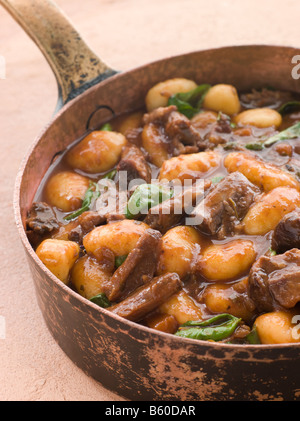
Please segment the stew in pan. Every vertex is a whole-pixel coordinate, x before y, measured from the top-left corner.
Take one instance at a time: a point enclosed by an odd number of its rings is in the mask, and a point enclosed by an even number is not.
[[[186,338],[244,344],[266,344],[300,342],[297,329],[300,295],[300,101],[297,95],[267,87],[239,93],[233,85],[221,84],[212,86],[181,78],[175,78],[157,84],[148,91],[145,100],[145,109],[113,118],[97,130],[90,130],[54,159],[37,193],[27,218],[27,235],[39,258],[54,275],[85,298],[117,315],[152,328]]]

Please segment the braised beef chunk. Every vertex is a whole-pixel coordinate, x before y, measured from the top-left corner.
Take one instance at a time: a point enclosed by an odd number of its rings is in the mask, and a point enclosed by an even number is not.
[[[165,125],[165,132],[170,138],[175,139],[179,142],[183,143],[185,145],[196,146],[197,142],[201,139],[199,132],[196,129],[191,123],[189,119],[182,114],[174,110],[169,115]]]
[[[118,171],[127,171],[127,176],[128,182],[135,179],[142,179],[146,181],[146,183],[151,183],[151,169],[144,156],[140,148],[132,144],[128,144],[123,148],[121,158],[117,168]]]
[[[166,107],[161,107],[156,109],[150,113],[144,115],[143,122],[144,126],[150,124],[156,126],[158,134],[162,143],[166,149],[170,157],[182,154],[198,152],[197,142],[198,142],[202,139],[200,133],[191,123],[189,119],[182,114],[178,112],[176,106],[172,106]]]
[[[232,141],[233,139],[231,135],[232,133],[231,120],[228,116],[220,112],[217,121],[210,126],[208,132],[203,136],[201,140],[196,143],[200,151],[201,150],[213,149],[218,145],[227,143]]]
[[[286,103],[294,100],[292,93],[285,91],[281,91],[265,88],[259,90],[253,89],[251,92],[240,95],[240,100],[242,104],[245,108],[256,108],[269,107],[277,109],[282,105]]]
[[[35,231],[38,234],[42,236],[46,233],[50,233],[54,230],[59,228],[59,223],[56,217],[56,214],[51,206],[44,202],[40,202],[36,203],[33,203],[26,220],[27,229]]]
[[[278,253],[282,253],[293,248],[300,248],[300,210],[298,210],[285,215],[276,227],[273,233],[272,238],[272,249]]]
[[[257,260],[250,271],[249,278],[249,296],[255,303],[258,311],[264,311],[268,312],[277,309],[283,308],[287,309],[292,308],[300,301],[300,250],[295,248],[283,254],[269,257],[263,256]]]
[[[195,188],[186,189],[181,193],[170,199],[165,201],[158,205],[151,208],[150,209],[144,221],[146,223],[152,228],[164,233],[169,229],[179,224],[181,220],[187,216],[185,209],[185,205],[189,203],[195,206],[203,196],[203,193],[209,189],[211,185],[211,180],[204,180],[203,191],[202,189],[197,191]]]
[[[118,301],[125,298],[138,287],[150,281],[154,275],[157,265],[160,247],[161,232],[152,229],[148,229],[140,238],[135,247],[127,257],[123,264],[115,271],[111,279],[111,282],[113,286],[110,296],[108,298],[112,301]]]
[[[182,285],[179,276],[175,273],[168,273],[154,278],[145,285],[142,286],[121,302],[109,308],[110,311],[126,319],[137,322],[141,320],[151,312],[161,305],[164,302],[180,289]]]
[[[97,226],[104,224],[106,222],[106,218],[101,215],[97,212],[93,211],[86,211],[81,214],[75,221],[71,222],[72,226],[71,230],[69,232],[69,240],[76,241],[81,244],[84,236],[85,235]]]
[[[199,204],[195,211],[195,213],[202,222],[198,225],[200,230],[207,234],[216,235],[221,239],[234,234],[236,226],[245,215],[256,196],[260,192],[258,188],[249,181],[244,175],[239,172],[235,172],[230,174],[218,183],[208,194],[204,199],[204,202]]]

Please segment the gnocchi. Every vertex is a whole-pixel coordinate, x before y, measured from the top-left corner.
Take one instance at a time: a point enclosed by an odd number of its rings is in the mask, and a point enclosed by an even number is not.
[[[87,177],[68,171],[63,171],[53,175],[49,180],[46,185],[45,192],[47,199],[51,205],[56,207],[64,212],[70,212],[80,208],[81,205],[86,192],[89,187],[90,181]]]
[[[181,93],[190,91],[196,88],[197,84],[193,81],[188,79],[182,78],[173,78],[157,84],[150,89],[146,95],[145,101],[146,105],[147,111],[150,112],[157,108],[167,106],[168,100],[170,96],[177,93]]]
[[[61,240],[53,239],[46,239],[39,245],[36,251],[37,255],[46,267],[59,279],[64,283],[68,283],[69,274],[76,260],[78,259],[80,250],[79,246],[76,242],[70,241]]]
[[[77,144],[69,150],[66,156],[67,163],[73,168],[76,168],[87,173],[91,173],[92,174],[104,172],[111,170],[118,162],[121,156],[122,149],[127,142],[126,137],[120,133],[109,131],[100,130],[98,131],[93,131]]]

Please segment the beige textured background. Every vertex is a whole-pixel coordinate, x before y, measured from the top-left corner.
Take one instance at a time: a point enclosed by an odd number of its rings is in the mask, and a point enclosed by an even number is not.
[[[82,373],[63,353],[47,331],[36,301],[32,282],[23,251],[14,223],[12,200],[15,177],[21,161],[31,143],[51,117],[56,103],[57,95],[56,83],[49,67],[41,53],[24,32],[0,5],[0,54],[6,58],[6,80],[0,80],[0,179],[1,216],[0,224],[0,315],[6,319],[6,339],[0,339],[0,401],[24,400],[90,400],[113,401],[121,399]],[[101,0],[56,0],[70,18],[88,44],[106,63],[119,70],[125,70],[167,56],[218,46],[256,43],[300,46],[300,0]]]

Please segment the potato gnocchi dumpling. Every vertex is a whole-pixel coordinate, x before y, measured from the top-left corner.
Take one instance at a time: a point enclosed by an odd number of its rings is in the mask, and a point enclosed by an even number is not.
[[[267,108],[260,108],[254,109],[244,111],[239,114],[234,118],[234,123],[242,125],[252,125],[261,128],[265,128],[273,126],[277,128],[281,125],[282,121],[282,117],[280,113],[275,110]]]
[[[129,254],[134,248],[137,242],[141,236],[149,226],[142,222],[126,220],[115,222],[109,225],[103,225],[95,228],[84,237],[83,244],[86,251],[90,254],[102,258],[102,249],[108,249],[113,252],[115,256],[124,256]]]
[[[262,161],[249,153],[241,152],[232,152],[227,155],[224,160],[224,165],[228,172],[232,172],[239,171],[248,178],[248,180],[262,189],[267,192],[277,187],[284,186],[292,187],[300,189],[300,184],[293,175],[269,163]]]
[[[73,168],[92,174],[105,172],[111,170],[118,162],[121,156],[122,148],[128,142],[123,134],[111,131],[98,130],[100,131],[93,131],[77,144],[69,150],[66,156],[67,163]]]
[[[160,171],[159,178],[160,181],[165,180],[171,181],[177,179],[181,181],[195,177],[201,178],[206,173],[216,167],[220,164],[221,158],[217,153],[212,151],[206,152],[201,152],[193,154],[181,155],[177,157],[174,157],[168,160],[164,161]]]
[[[260,339],[262,344],[279,344],[300,342],[299,333],[297,327],[297,323],[293,322],[293,317],[295,316],[292,312],[284,311],[276,311],[272,312],[263,314],[256,318],[255,322],[255,326]]]
[[[71,277],[72,283],[79,294],[88,299],[96,296],[101,293],[106,293],[109,289],[109,281],[111,277],[112,273],[101,266],[97,261],[86,255],[79,258],[76,262],[72,268],[71,273]]]
[[[182,279],[190,272],[193,262],[200,251],[201,245],[201,235],[195,228],[186,226],[178,226],[169,230],[162,238],[160,255],[158,265],[158,274],[173,272],[177,273]]]
[[[64,212],[70,212],[75,210],[81,207],[84,196],[90,185],[90,181],[88,178],[76,173],[68,171],[63,171],[53,175],[46,184],[45,193],[47,199],[51,205],[56,207]]]
[[[263,235],[273,230],[284,216],[295,209],[300,206],[300,194],[297,189],[286,187],[277,187],[266,194],[256,203],[251,207],[243,220],[244,229],[246,234],[253,235]]]
[[[197,269],[208,281],[227,281],[243,275],[246,271],[250,269],[256,258],[256,253],[254,245],[252,241],[239,239],[230,241],[224,244],[215,244],[208,247],[203,251],[199,257],[197,265]]]
[[[167,106],[169,97],[177,93],[189,92],[197,87],[197,84],[193,81],[188,79],[182,78],[173,78],[159,83],[152,87],[148,92],[145,99],[146,107],[148,112],[150,112],[157,108]]]
[[[36,251],[37,255],[47,268],[59,279],[66,284],[68,281],[70,271],[75,263],[79,256],[80,248],[76,242],[53,239],[46,239],[39,245]]]
[[[216,112],[222,112],[230,116],[235,114],[240,111],[240,103],[237,91],[235,87],[231,85],[225,84],[217,84],[210,88],[206,94],[204,98],[203,107]]]

